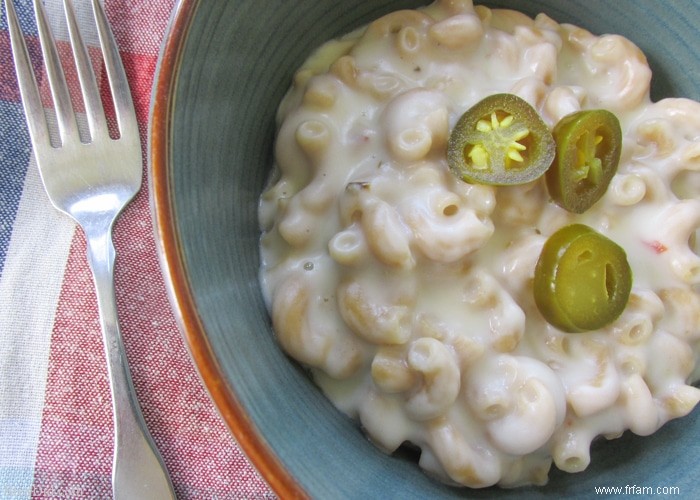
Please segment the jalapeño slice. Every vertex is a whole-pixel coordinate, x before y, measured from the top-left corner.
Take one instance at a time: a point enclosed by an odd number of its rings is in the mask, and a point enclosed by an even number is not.
[[[555,153],[555,142],[548,127],[533,107],[520,97],[510,94],[495,94],[484,99],[465,112],[458,121],[451,133],[448,144],[448,163],[453,173],[467,182],[494,185],[510,185],[527,183],[541,177],[552,163]]]
[[[553,134],[556,141],[556,154],[553,165],[546,173],[546,181],[550,195],[555,202],[563,208],[574,213],[583,213],[602,197],[617,169],[621,154],[622,136],[619,120],[614,114],[606,110],[585,110],[570,114],[560,120],[553,130]]]
[[[584,224],[573,224],[559,229],[545,242],[535,269],[534,284],[534,296],[536,304],[545,319],[552,325],[566,332],[583,332],[602,328],[619,317],[628,302],[632,284],[632,273],[623,249],[613,241]]]

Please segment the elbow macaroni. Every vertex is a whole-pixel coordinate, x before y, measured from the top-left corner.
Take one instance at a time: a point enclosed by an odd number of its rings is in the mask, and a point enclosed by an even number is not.
[[[279,108],[275,176],[260,200],[262,284],[278,340],[287,353],[310,368],[318,384],[339,409],[358,419],[372,441],[389,453],[408,441],[421,449],[420,466],[447,482],[473,487],[545,484],[551,464],[567,472],[580,472],[590,463],[590,442],[600,435],[610,439],[626,431],[650,435],[668,420],[688,414],[700,400],[698,357],[700,350],[700,263],[696,235],[700,222],[700,104],[684,99],[649,100],[650,69],[638,47],[617,35],[599,36],[541,15],[531,19],[517,12],[473,6],[471,0],[439,0],[423,9],[398,11],[319,49],[295,75],[294,85]],[[581,109],[608,108],[619,116],[624,133],[620,167],[604,197],[583,215],[570,214],[550,202],[542,179],[522,186],[498,187],[465,184],[449,172],[444,154],[449,131],[462,113],[485,96],[502,92],[518,94],[532,104],[552,128],[562,117]],[[533,270],[544,241],[559,228],[574,222],[587,224],[619,243],[626,251],[635,278],[631,298],[621,317],[601,330],[578,335],[565,334],[544,322],[532,299]]]

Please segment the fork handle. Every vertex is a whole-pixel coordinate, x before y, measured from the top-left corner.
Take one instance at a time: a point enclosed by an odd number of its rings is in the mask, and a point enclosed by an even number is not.
[[[112,481],[114,498],[118,500],[123,499],[170,499],[175,498],[172,485],[161,457],[147,429],[133,386],[118,321],[114,280],[115,249],[112,241],[111,222],[105,227],[85,227],[88,246],[87,253],[95,284],[108,371],[112,396],[115,436]]]

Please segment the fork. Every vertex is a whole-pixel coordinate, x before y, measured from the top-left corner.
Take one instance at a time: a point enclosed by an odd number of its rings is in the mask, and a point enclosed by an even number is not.
[[[112,240],[112,227],[119,214],[141,188],[142,156],[138,124],[126,76],[113,35],[99,0],[92,0],[92,8],[116,114],[119,133],[118,139],[111,138],[102,102],[88,53],[80,33],[71,0],[63,2],[68,31],[85,108],[90,138],[88,143],[82,141],[64,74],[42,2],[34,0],[35,15],[46,72],[55,109],[60,145],[52,145],[47,122],[33,69],[12,0],[4,0],[19,87],[35,157],[45,189],[52,204],[59,210],[70,216],[82,227],[87,239],[87,257],[94,278],[111,390],[115,436],[112,470],[112,488],[115,499],[161,499],[174,498],[173,487],[161,457],[147,429],[134,391],[119,327],[113,277],[115,251]]]

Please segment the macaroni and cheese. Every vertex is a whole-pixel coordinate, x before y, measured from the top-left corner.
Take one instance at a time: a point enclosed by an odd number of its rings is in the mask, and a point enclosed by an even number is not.
[[[421,449],[419,466],[444,481],[476,488],[497,484],[505,487],[546,483],[551,465],[573,473],[587,468],[591,441],[597,437],[613,438],[628,430],[640,435],[650,435],[668,420],[688,414],[700,400],[700,390],[690,384],[696,380],[700,337],[700,259],[694,246],[700,215],[700,104],[680,97],[651,102],[649,95],[651,72],[642,52],[631,41],[616,35],[599,36],[541,14],[532,19],[518,12],[474,6],[470,0],[439,0],[422,9],[397,11],[319,48],[295,74],[293,85],[279,108],[275,174],[260,201],[262,283],[279,343],[288,354],[309,368],[315,381],[340,410],[357,419],[369,438],[389,454],[407,442]],[[607,109],[620,119],[623,143],[619,167],[603,197],[582,214],[568,212],[550,200],[543,178],[512,187],[463,182],[449,170],[446,155],[448,137],[459,117],[477,101],[497,93],[515,94],[533,106],[551,129],[565,115],[584,109]],[[546,322],[533,301],[533,271],[545,240],[560,228],[573,223],[586,224],[624,248],[634,279],[625,310],[614,322],[596,331],[566,334]]]

